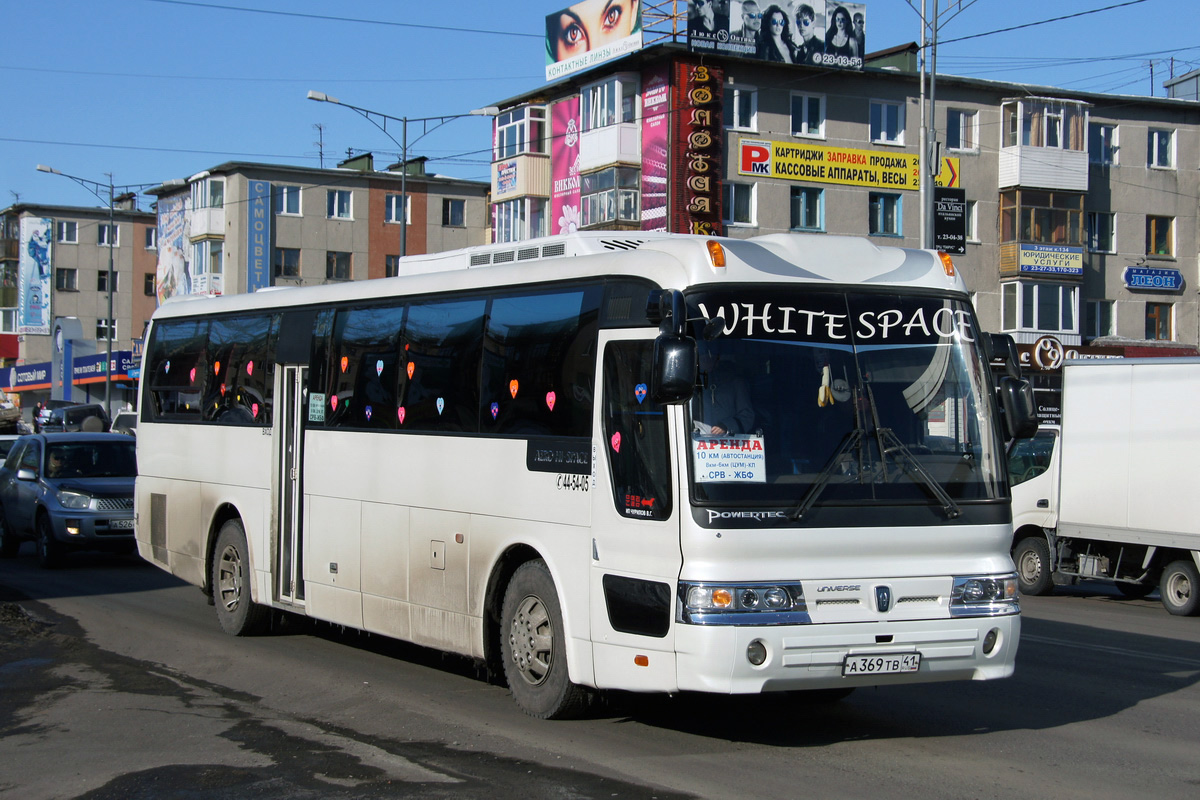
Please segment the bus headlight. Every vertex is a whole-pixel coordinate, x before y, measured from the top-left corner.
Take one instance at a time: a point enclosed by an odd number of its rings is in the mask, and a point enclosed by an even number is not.
[[[810,622],[801,583],[768,583],[722,584],[681,582],[678,588],[678,621],[689,624],[763,625],[782,624],[804,624]]]
[[[950,603],[951,617],[1005,615],[1019,613],[1017,578],[1015,574],[996,576],[972,576],[954,577]]]

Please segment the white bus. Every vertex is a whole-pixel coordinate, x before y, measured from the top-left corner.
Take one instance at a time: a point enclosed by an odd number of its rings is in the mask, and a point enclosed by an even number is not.
[[[769,235],[747,240],[605,231],[406,258],[398,278],[166,302],[154,315],[146,343],[140,391],[136,532],[142,557],[212,594],[222,628],[238,636],[260,631],[276,608],[472,657],[503,673],[519,706],[536,718],[568,717],[584,709],[596,690],[739,693],[810,690],[835,698],[858,686],[1004,677],[1012,673],[1020,628],[1003,439],[1029,429],[1031,392],[1015,376],[993,381],[988,357],[1016,353],[1009,338],[981,334],[962,281],[948,257],[834,236]]]

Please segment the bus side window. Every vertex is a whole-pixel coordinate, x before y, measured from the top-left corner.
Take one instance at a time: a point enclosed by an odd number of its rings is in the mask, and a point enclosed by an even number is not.
[[[149,408],[143,410],[143,419],[149,421],[168,419],[175,421],[200,421],[204,391],[207,384],[209,367],[205,356],[209,324],[208,320],[169,320],[154,324],[146,361],[149,367],[143,374],[143,380],[149,381],[149,391],[143,393],[149,400]]]
[[[616,508],[621,515],[632,518],[662,520],[670,517],[673,503],[670,468],[666,407],[653,403],[648,390],[653,359],[653,343],[649,341],[612,342],[606,346],[604,358],[603,432],[607,452]]]

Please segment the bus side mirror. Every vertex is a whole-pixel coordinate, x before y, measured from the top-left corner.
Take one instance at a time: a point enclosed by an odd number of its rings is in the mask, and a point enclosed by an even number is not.
[[[657,403],[670,404],[686,402],[693,394],[697,378],[697,346],[695,340],[689,337],[668,333],[661,333],[655,340],[653,348],[653,366],[651,385],[651,398]]]
[[[1007,438],[1011,440],[1029,438],[1037,434],[1038,422],[1032,386],[1028,381],[1016,379],[1005,375],[1000,381],[998,396]]]
[[[989,362],[1001,361],[1005,368],[1007,375],[1015,379],[1021,379],[1020,359],[1016,344],[1011,335],[1002,333],[991,333],[986,335],[985,344]]]

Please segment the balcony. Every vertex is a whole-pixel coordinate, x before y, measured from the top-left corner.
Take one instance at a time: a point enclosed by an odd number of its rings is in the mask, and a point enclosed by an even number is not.
[[[1035,98],[1005,101],[1002,105],[1003,137],[998,161],[1000,189],[1021,187],[1082,192],[1088,191],[1089,161],[1087,147],[1087,104],[1058,98]]]

